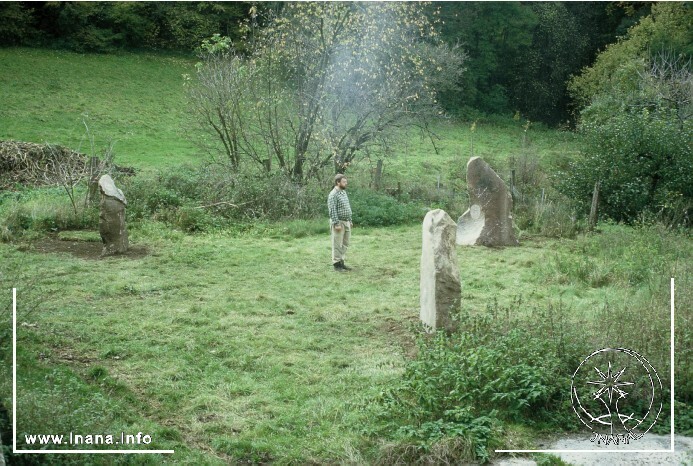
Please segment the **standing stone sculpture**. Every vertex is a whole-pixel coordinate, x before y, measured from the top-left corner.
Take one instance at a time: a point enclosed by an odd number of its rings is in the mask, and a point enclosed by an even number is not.
[[[109,175],[104,175],[100,177],[98,185],[101,193],[100,206],[99,230],[103,245],[102,256],[125,253],[128,249],[128,235],[125,215],[127,202],[125,197],[122,191],[116,187],[114,182]]]
[[[420,287],[420,318],[429,332],[444,329],[452,332],[456,326],[452,316],[455,312],[459,312],[461,301],[461,286],[455,244],[455,234],[457,226],[450,216],[444,210],[436,209],[428,212],[423,221]]]
[[[479,157],[472,157],[467,164],[467,181],[471,207],[458,219],[456,241],[457,245],[482,245],[491,247],[506,246],[514,246],[519,244],[512,226],[512,198],[504,182],[488,164]]]

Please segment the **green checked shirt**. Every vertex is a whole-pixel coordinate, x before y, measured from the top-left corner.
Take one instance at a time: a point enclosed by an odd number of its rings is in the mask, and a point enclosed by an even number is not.
[[[352,221],[352,213],[348,197],[346,191],[336,187],[328,194],[328,207],[330,219],[332,224],[336,224],[340,221]]]

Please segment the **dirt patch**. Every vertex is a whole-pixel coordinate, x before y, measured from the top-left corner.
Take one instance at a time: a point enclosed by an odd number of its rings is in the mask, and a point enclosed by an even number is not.
[[[101,254],[103,246],[101,242],[66,240],[62,240],[55,237],[47,237],[19,247],[18,250],[45,253],[68,253],[74,256],[82,259],[95,260],[116,258],[139,259],[148,255],[150,252],[148,248],[144,246],[131,246],[126,253],[102,258]]]
[[[418,320],[418,316],[413,316],[404,318],[404,321],[399,320],[389,317],[385,318],[381,324],[381,330],[394,336],[397,341],[403,349],[406,357],[412,359],[416,357],[418,350],[416,343],[414,332],[411,330]]]

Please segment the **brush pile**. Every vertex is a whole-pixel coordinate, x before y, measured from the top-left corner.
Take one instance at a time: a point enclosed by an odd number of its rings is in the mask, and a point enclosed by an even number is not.
[[[0,142],[0,190],[8,190],[15,189],[20,186],[29,186],[34,187],[60,184],[67,179],[76,181],[86,176],[89,172],[89,157],[85,154],[78,152],[66,147],[47,143],[43,144],[9,140]],[[134,175],[134,170],[130,168],[113,166],[114,170],[129,175]],[[104,169],[100,165],[98,169]]]
[[[85,172],[88,159],[85,155],[64,147],[50,144],[39,144],[17,141],[0,141],[0,189],[10,189],[16,185],[35,186],[54,184],[52,178],[49,174],[54,172],[57,166],[69,166],[79,172]]]

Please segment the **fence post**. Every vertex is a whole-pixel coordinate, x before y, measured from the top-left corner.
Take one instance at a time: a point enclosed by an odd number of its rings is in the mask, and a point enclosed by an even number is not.
[[[588,223],[588,230],[592,232],[595,227],[598,219],[598,207],[599,197],[600,181],[597,181],[595,184],[593,193],[591,206]]]
[[[374,182],[376,191],[379,191],[381,186],[382,173],[383,165],[383,160],[378,158],[377,162]]]
[[[89,205],[93,205],[99,201],[99,194],[98,182],[100,163],[98,156],[91,156],[89,159],[89,176],[88,199]]]

